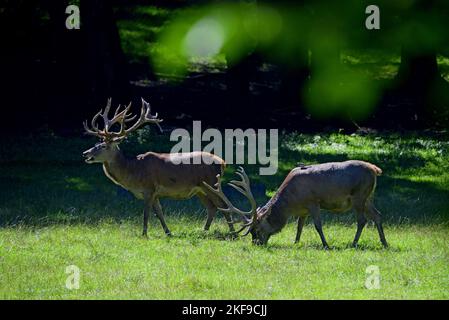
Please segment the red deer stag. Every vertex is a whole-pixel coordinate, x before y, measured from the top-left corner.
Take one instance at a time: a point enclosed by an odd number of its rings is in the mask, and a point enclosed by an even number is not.
[[[128,190],[136,197],[144,200],[143,236],[147,236],[149,214],[150,210],[157,216],[166,234],[171,235],[165,221],[159,198],[186,199],[196,195],[206,208],[208,217],[204,229],[208,230],[217,210],[221,203],[220,199],[210,193],[202,183],[204,181],[211,184],[215,183],[217,174],[222,174],[225,166],[224,160],[212,154],[204,152],[178,153],[171,154],[150,152],[140,155],[135,158],[126,158],[119,148],[119,144],[128,134],[137,129],[142,125],[148,123],[159,125],[162,120],[157,117],[157,113],[152,115],[149,103],[142,99],[141,113],[136,122],[127,129],[125,124],[132,121],[137,117],[129,114],[131,103],[121,112],[119,106],[110,120],[109,115],[111,104],[110,98],[103,113],[101,109],[93,118],[91,122],[91,128],[84,122],[86,133],[100,138],[100,142],[90,149],[86,150],[83,154],[87,163],[102,163],[105,175],[116,184]],[[234,231],[230,215],[224,212],[226,220],[232,233]],[[105,124],[102,130],[98,128],[96,121],[101,116]],[[112,131],[114,125],[121,128]]]
[[[251,233],[254,244],[266,244],[271,236],[281,230],[286,224],[290,216],[298,217],[297,233],[295,243],[299,242],[306,216],[311,215],[316,229],[321,239],[324,248],[329,248],[323,233],[320,215],[320,208],[337,213],[342,213],[354,208],[357,219],[357,229],[352,246],[356,246],[368,218],[373,220],[376,225],[379,234],[380,240],[384,247],[388,246],[382,227],[380,212],[375,208],[372,199],[376,184],[376,177],[382,173],[381,169],[370,163],[362,161],[350,160],[351,161],[326,163],[295,168],[288,175],[274,196],[262,207],[258,208],[251,192],[249,179],[242,167],[237,173],[242,180],[236,181],[231,181],[229,185],[247,197],[251,204],[251,209],[245,212],[235,207],[223,193],[221,185],[221,176],[217,175],[218,181],[214,188],[204,181],[209,190],[221,198],[227,207],[218,210],[228,213],[238,213],[246,222],[238,232],[247,229],[244,235]]]

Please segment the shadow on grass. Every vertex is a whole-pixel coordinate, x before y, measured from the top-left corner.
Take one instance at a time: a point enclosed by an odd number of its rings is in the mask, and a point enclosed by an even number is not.
[[[40,173],[34,173],[29,177],[18,174],[0,177],[0,226],[28,225],[36,227],[57,224],[95,224],[103,220],[111,220],[117,222],[125,220],[140,220],[144,204],[126,192],[120,191],[97,173],[90,175],[94,170],[83,170],[88,176],[77,179],[53,179],[49,181],[35,177]],[[385,224],[397,224],[408,223],[421,224],[444,223],[449,221],[449,211],[448,192],[429,182],[419,182],[382,176],[379,180],[374,202],[376,206],[382,213]],[[167,217],[182,217],[198,219],[205,219],[207,214],[197,199],[178,201],[164,199],[162,203],[163,209]],[[324,224],[331,224],[335,222],[354,223],[354,213],[349,212],[341,215],[323,213]],[[66,171],[78,171],[77,166],[70,169],[65,168]],[[67,176],[77,176],[76,172],[68,172]],[[258,204],[262,206],[264,199],[258,198]],[[222,218],[219,212],[216,216]]]
[[[306,244],[295,244],[292,240],[291,244],[279,244],[277,243],[269,244],[265,247],[269,250],[283,250],[287,249],[306,250],[312,249],[313,250],[319,250],[324,252],[341,251],[376,251],[403,252],[406,251],[402,248],[390,245],[388,248],[384,248],[380,243],[359,243],[356,249],[352,245],[352,243],[348,243],[344,245],[330,245],[329,249],[324,249],[321,243]]]
[[[0,227],[18,225],[36,227],[42,227],[50,225],[90,224],[94,225],[105,220],[119,223],[124,220],[140,221],[142,217],[143,203],[125,191],[119,189],[104,176],[100,165],[86,165],[81,158],[81,151],[91,146],[93,140],[71,139],[52,137],[41,141],[36,137],[22,140],[2,138],[0,148],[5,156],[0,157]],[[416,144],[415,138],[408,138],[381,136],[391,146],[386,155],[365,150],[362,158],[374,163],[383,169],[384,174],[379,177],[374,201],[377,208],[382,212],[384,223],[396,225],[407,223],[420,224],[447,223],[449,219],[449,187],[445,181],[436,182],[446,171],[445,164],[439,165],[446,156],[442,152],[431,166],[432,171],[428,168],[421,170],[432,158],[421,156],[426,148]],[[318,153],[309,153],[304,150],[293,150],[281,145],[278,174],[271,176],[257,176],[258,166],[245,166],[253,185],[266,185],[268,190],[274,190],[278,188],[291,168],[298,162],[315,163],[348,160],[350,155],[338,152],[332,153],[322,150]],[[165,213],[170,219],[185,218],[205,221],[207,214],[197,199],[178,201],[163,199],[162,206]],[[337,215],[324,213],[324,224],[331,224],[335,222],[354,223],[355,219],[352,213]],[[313,136],[300,136],[294,145],[313,142]],[[136,143],[128,150],[130,155],[135,154],[137,146],[153,149],[154,145],[140,144]],[[225,179],[232,178],[236,166],[228,166]],[[404,154],[391,147],[396,140]],[[351,137],[338,137],[338,143],[343,144]],[[262,196],[257,198],[258,205],[263,205],[266,198]],[[430,176],[429,180],[416,181],[426,174]],[[157,149],[166,149],[166,143],[161,142]],[[226,239],[227,235],[214,234],[216,237]],[[418,171],[411,177],[409,169]],[[45,146],[43,150],[35,148],[40,145]],[[414,152],[414,147],[423,152]],[[330,140],[323,145],[327,148]],[[372,139],[365,141],[369,145]],[[219,212],[218,217],[223,218]]]

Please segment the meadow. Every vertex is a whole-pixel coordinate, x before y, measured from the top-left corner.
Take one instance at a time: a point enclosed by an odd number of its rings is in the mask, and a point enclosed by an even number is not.
[[[299,244],[293,244],[296,226],[293,220],[280,234],[272,237],[267,247],[258,247],[251,244],[249,237],[232,238],[222,217],[219,213],[209,232],[202,231],[206,215],[197,200],[179,201],[164,200],[162,204],[173,236],[167,239],[156,218],[150,217],[149,239],[141,238],[142,203],[110,182],[104,175],[100,165],[86,165],[80,154],[96,141],[82,136],[61,137],[48,132],[21,137],[2,137],[0,147],[0,299],[307,299],[449,299],[449,141],[446,134],[423,132],[360,134],[327,133],[317,134],[284,133],[280,134],[279,169],[275,176],[257,176],[258,166],[245,166],[255,188],[265,189],[256,200],[262,205],[280,184],[290,169],[299,163],[309,164],[350,159],[367,160],[381,167],[384,173],[378,180],[375,203],[383,215],[385,232],[390,247],[383,250],[373,224],[364,229],[358,249],[350,247],[356,228],[354,215],[350,213],[339,216],[324,213],[324,231],[331,248],[324,251],[318,236],[309,218]],[[132,155],[148,150],[164,152],[173,144],[166,135],[149,135],[149,131],[141,130],[121,146],[125,153]],[[66,267],[75,264],[80,270],[80,288],[71,290],[66,288]],[[367,266],[378,266],[380,274],[380,288],[370,290],[365,287]],[[236,166],[228,166],[225,177],[230,179]]]

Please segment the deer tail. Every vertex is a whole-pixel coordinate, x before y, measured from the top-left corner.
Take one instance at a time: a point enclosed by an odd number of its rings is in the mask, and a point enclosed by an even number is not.
[[[226,162],[223,160],[222,159],[221,166],[221,172],[222,176],[226,167]]]
[[[373,164],[369,163],[368,164],[370,168],[376,175],[376,176],[380,176],[382,174],[382,170],[380,168]]]

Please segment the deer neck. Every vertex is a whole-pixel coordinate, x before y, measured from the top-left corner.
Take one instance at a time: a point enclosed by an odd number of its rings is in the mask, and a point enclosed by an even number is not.
[[[110,161],[109,160],[103,163],[103,169],[106,176],[116,184],[121,186],[127,189],[128,184],[128,180],[131,176],[130,168],[131,168],[130,164],[130,160],[125,157],[119,149],[117,151]]]
[[[287,224],[288,220],[288,211],[284,209],[283,203],[279,200],[276,194],[264,207],[263,209],[265,212],[261,222],[265,230],[270,234],[274,234],[282,230],[283,227]]]

